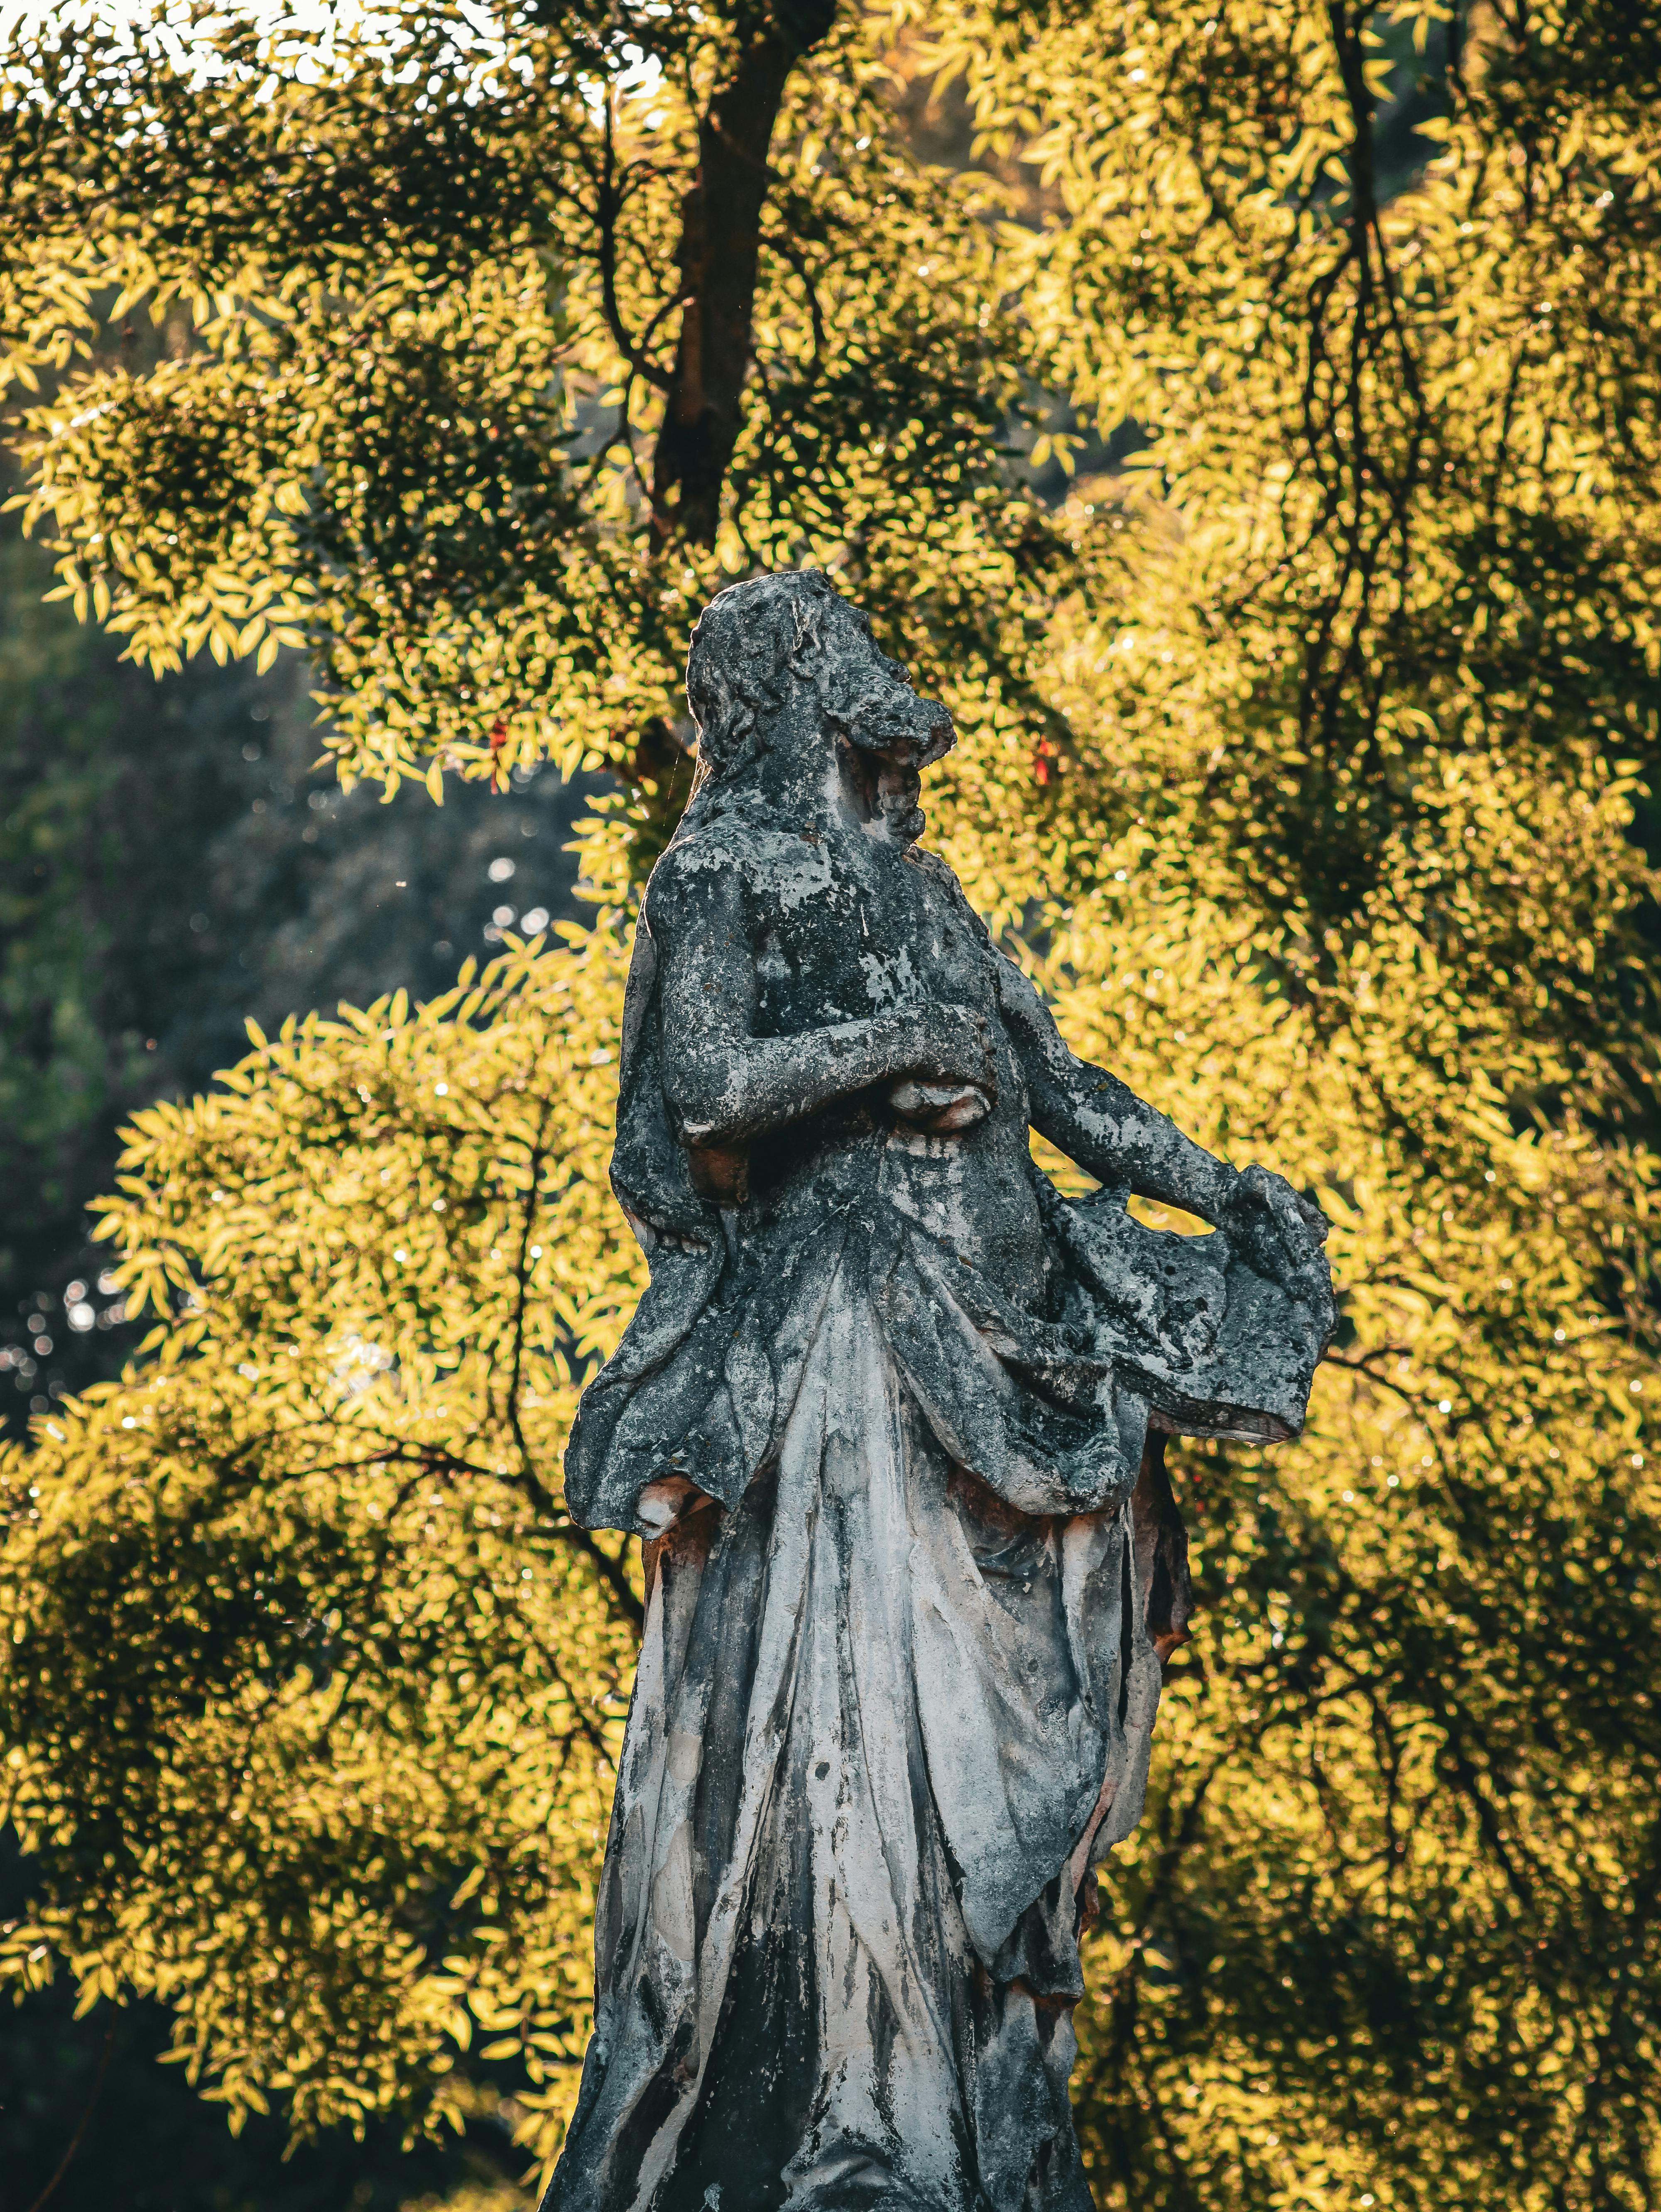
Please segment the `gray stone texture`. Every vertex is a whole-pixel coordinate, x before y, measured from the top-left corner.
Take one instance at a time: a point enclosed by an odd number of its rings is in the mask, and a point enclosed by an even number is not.
[[[953,742],[948,717],[875,647],[866,617],[811,571],[737,585],[704,611],[688,662],[700,781],[647,890],[629,985],[613,1185],[650,1258],[651,1284],[617,1353],[585,1395],[566,1462],[567,1497],[578,1521],[644,1538],[648,1616],[598,1910],[596,2026],[551,2212],[1089,2212],[1068,2099],[1082,1929],[1095,1905],[1095,1867],[1140,1819],[1163,1656],[1185,1633],[1186,1546],[1162,1462],[1170,1432],[1275,1441],[1295,1435],[1335,1316],[1320,1215],[1273,1173],[1230,1169],[1064,1043],[1037,991],[992,942],[947,866],[921,849],[920,773]],[[1065,1201],[1030,1158],[1034,1127],[1102,1185],[1088,1200]],[[1216,1225],[1201,1237],[1150,1232],[1125,1210],[1131,1192],[1177,1205]]]

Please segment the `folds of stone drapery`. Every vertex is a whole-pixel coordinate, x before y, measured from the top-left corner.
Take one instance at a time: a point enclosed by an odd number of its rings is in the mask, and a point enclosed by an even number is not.
[[[616,1355],[586,1393],[566,1459],[567,1502],[585,1526],[636,1529],[638,1495],[652,1481],[677,1474],[733,1510],[758,1472],[776,1461],[832,1295],[882,1337],[940,1448],[1008,1503],[1030,1514],[1094,1512],[1113,1506],[1134,1483],[1147,1422],[1144,1400],[1119,1386],[1111,1352],[1089,1326],[1062,1325],[1018,1307],[917,1224],[884,1204],[845,1200],[816,1207],[804,1202],[788,1224],[735,1218],[731,1248],[654,1255],[653,1281]]]
[[[597,2029],[549,2212],[702,2212],[711,2204],[820,2212],[897,2204],[952,2212],[1087,2212],[1066,2090],[1074,2054],[1068,2007],[1080,1992],[1077,1899],[1090,1864],[1140,1814],[1159,1673],[1144,1616],[1148,1584],[1121,1478],[1099,1512],[1024,1511],[946,1449],[912,1380],[920,1356],[885,1278],[845,1241],[783,1284],[777,1317],[798,1332],[794,1364],[771,1364],[776,1442],[733,1504],[705,1505],[654,1547],[648,1623],[599,1907]],[[998,1346],[976,1352],[977,1315],[946,1316],[995,1402],[1009,1369]]]

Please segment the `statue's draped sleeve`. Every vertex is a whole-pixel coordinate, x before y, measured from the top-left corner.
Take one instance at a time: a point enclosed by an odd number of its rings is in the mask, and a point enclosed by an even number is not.
[[[678,1140],[668,1112],[662,1079],[662,1042],[659,1011],[660,957],[642,902],[627,980],[622,1031],[617,1137],[611,1168],[611,1188],[649,1252],[661,1231],[703,1243],[719,1242],[718,1210],[695,1188],[687,1152]]]

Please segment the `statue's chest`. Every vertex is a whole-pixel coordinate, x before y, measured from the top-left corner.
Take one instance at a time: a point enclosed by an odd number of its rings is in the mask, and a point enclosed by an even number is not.
[[[788,1034],[843,1020],[862,1019],[905,1005],[941,1001],[991,1006],[994,990],[989,958],[983,944],[940,891],[911,864],[897,860],[870,866],[831,866],[821,887],[793,906],[758,915],[756,950],[757,1033]]]

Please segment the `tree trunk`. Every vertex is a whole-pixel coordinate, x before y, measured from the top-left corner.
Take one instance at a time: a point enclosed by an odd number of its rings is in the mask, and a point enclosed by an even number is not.
[[[684,273],[684,297],[673,378],[654,459],[653,506],[657,535],[710,544],[716,536],[721,491],[740,428],[742,392],[749,361],[762,221],[770,181],[768,158],[773,129],[791,68],[830,33],[837,0],[774,0],[716,94],[700,127],[700,161],[697,180],[685,199],[678,259]]]

